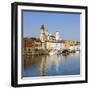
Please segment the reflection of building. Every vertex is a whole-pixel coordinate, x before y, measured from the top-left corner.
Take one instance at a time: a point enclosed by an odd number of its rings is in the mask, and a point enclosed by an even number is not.
[[[40,76],[45,76],[46,64],[46,56],[42,56],[41,58],[40,69]]]

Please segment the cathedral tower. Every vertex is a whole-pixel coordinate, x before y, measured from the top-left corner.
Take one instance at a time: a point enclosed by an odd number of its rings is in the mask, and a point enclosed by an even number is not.
[[[40,39],[42,43],[42,49],[45,49],[46,47],[46,31],[44,25],[41,25],[40,30]]]

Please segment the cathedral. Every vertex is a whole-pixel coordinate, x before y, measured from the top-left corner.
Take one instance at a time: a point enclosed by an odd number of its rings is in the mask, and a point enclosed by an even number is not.
[[[42,49],[58,49],[62,48],[62,45],[64,48],[64,42],[60,37],[59,32],[57,32],[54,34],[50,34],[49,35],[48,30],[47,31],[44,25],[41,25],[40,30],[40,38],[42,45]]]

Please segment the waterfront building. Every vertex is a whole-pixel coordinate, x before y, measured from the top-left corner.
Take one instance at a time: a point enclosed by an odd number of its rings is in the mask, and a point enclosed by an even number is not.
[[[60,40],[60,37],[59,32],[56,32],[56,40]]]
[[[75,51],[80,50],[80,42],[67,40],[66,39],[65,44],[68,48],[70,51],[75,50]]]
[[[25,54],[34,54],[36,52],[34,51],[40,50],[42,45],[41,46],[41,42],[40,39],[36,38],[32,37],[34,38],[30,37],[32,38],[24,38],[23,41],[23,45],[24,49],[23,47],[24,53]]]
[[[41,25],[40,30],[40,37],[38,38],[35,37],[25,38],[23,40],[24,53],[33,55],[34,54],[49,54],[47,53],[51,50],[61,51],[60,50],[62,51],[66,49],[71,51],[74,50],[80,50],[80,42],[78,42],[67,40],[62,40],[60,36],[60,34],[61,33],[57,32],[54,34],[49,33],[48,30],[47,31],[44,25]]]
[[[72,50],[79,51],[80,49],[80,45],[76,45],[72,46],[69,46],[69,50],[72,51]]]
[[[55,41],[56,39],[54,35],[52,34],[50,34],[49,37],[48,41]]]
[[[47,47],[46,48],[50,50],[54,49],[55,50],[62,50],[66,48],[66,45],[64,44],[64,40],[59,40],[57,41],[47,41],[46,44]]]
[[[57,33],[55,35],[50,33],[50,35],[47,30],[46,30],[44,25],[41,25],[40,30],[40,38],[42,45],[42,49],[50,49],[48,50],[53,49],[55,49],[60,50],[64,48],[66,48],[66,46],[64,42],[64,40],[60,39],[60,35],[59,32],[55,32]]]
[[[46,49],[46,43],[45,43],[48,37],[47,34],[46,30],[44,26],[45,25],[41,25],[40,30],[40,38],[42,45],[42,49]]]
[[[24,48],[24,53],[32,51],[30,50],[35,47],[34,40],[33,40],[29,38],[24,38],[23,41],[23,48],[24,46],[23,50]]]

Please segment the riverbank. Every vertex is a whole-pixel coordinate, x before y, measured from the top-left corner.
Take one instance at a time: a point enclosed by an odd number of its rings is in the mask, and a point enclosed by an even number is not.
[[[61,50],[57,50],[53,49],[55,50],[42,49],[32,49],[28,51],[24,51],[24,55],[54,55],[55,54],[60,55],[58,54],[68,55],[70,53],[77,53],[81,51],[79,50],[71,50],[65,49]]]

